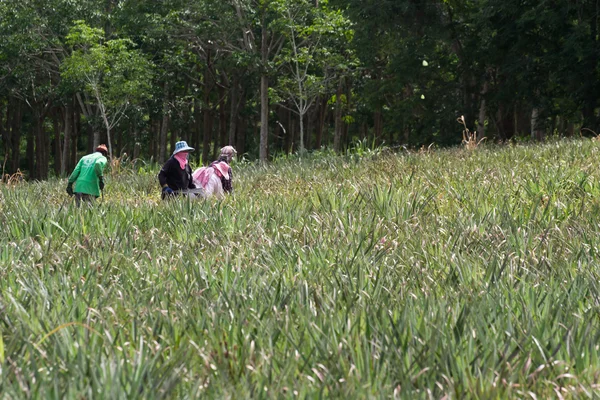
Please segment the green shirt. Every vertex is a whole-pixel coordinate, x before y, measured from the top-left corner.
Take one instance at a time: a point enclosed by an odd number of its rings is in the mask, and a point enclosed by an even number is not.
[[[74,193],[82,193],[96,196],[96,197],[100,196],[99,178],[103,176],[103,172],[107,162],[107,158],[99,152],[95,152],[81,158],[68,180],[69,183],[75,183],[74,188]]]

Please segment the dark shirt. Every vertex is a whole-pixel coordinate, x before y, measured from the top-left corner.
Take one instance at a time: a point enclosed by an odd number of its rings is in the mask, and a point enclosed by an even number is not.
[[[233,190],[232,185],[232,170],[229,166],[228,171],[229,178],[227,181],[224,176],[220,176],[220,179],[222,184],[223,190],[227,193],[232,193]],[[220,162],[226,162],[227,164],[227,158],[225,157],[218,157],[220,158],[210,164],[210,167],[212,167],[216,164]]]
[[[193,183],[191,167],[186,163],[185,169],[181,169],[178,161],[174,157],[170,157],[159,172],[158,177],[161,187],[162,187],[166,184],[175,191],[191,189],[197,188]]]

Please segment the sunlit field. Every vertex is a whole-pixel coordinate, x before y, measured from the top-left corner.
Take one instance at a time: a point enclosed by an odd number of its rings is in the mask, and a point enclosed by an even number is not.
[[[596,398],[600,397],[600,143],[589,139],[535,145],[443,150],[416,153],[359,147],[342,156],[323,153],[277,160],[265,167],[243,162],[233,164],[235,195],[223,201],[160,200],[156,165],[126,165],[107,174],[105,194],[94,207],[76,208],[64,191],[66,179],[0,187],[0,398],[128,398],[434,398]]]

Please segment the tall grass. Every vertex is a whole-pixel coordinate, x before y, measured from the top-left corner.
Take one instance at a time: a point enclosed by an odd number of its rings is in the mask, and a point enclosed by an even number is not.
[[[235,166],[235,195],[222,202],[160,201],[155,171],[125,172],[107,182],[105,197],[93,207],[75,208],[64,193],[65,182],[59,180],[0,187],[0,373],[0,392],[4,398],[290,398],[337,397],[360,398],[588,398],[599,397],[600,295],[600,172],[597,168],[600,144],[592,140],[517,147],[479,147],[476,151],[452,150],[397,155],[381,150],[362,151],[341,156],[319,155],[277,161],[269,166],[241,165]]]

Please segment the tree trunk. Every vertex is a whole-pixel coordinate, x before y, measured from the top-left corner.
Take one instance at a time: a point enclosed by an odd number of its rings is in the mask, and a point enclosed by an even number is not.
[[[69,169],[66,171],[69,172],[71,168],[74,168],[77,162],[77,150],[78,144],[81,134],[81,114],[74,109],[73,120],[73,135],[71,149],[71,153],[69,165]]]
[[[342,107],[343,80],[344,79],[340,79],[338,85],[336,93],[335,112],[335,123],[334,144],[333,146],[336,153],[340,153],[342,134],[343,134]]]
[[[133,154],[133,160],[138,160],[140,156],[141,150],[141,145],[139,141],[135,141],[134,145]],[[137,129],[136,131],[136,137],[137,135]]]
[[[141,147],[139,135],[139,131],[137,122],[134,121],[132,125],[131,130],[132,130],[131,135],[133,139],[133,144],[132,155],[131,160],[137,160],[140,156]]]
[[[194,115],[193,134],[192,145],[195,149],[199,149],[201,141],[201,131],[202,133],[201,124],[202,115],[201,111],[202,107],[200,99],[195,99],[194,104]],[[196,160],[198,160],[200,152],[196,150]]]
[[[35,158],[36,178],[42,180],[47,179],[48,173],[48,150],[47,152],[48,144],[48,136],[44,129],[45,113],[42,113],[42,115],[37,117],[36,129],[35,152]]]
[[[8,164],[9,168],[11,163],[10,156],[10,152],[12,147],[11,143],[10,130],[10,102],[8,102],[6,106],[6,114],[1,106],[0,108],[0,141],[4,146],[4,157],[2,165],[2,174],[0,177],[0,182],[4,179],[4,175],[6,172],[6,167]],[[5,115],[6,117],[6,123],[2,122]]]
[[[260,87],[260,99],[261,109],[260,113],[261,117],[259,157],[261,163],[266,163],[268,158],[268,120],[269,108],[268,89],[269,83],[266,69],[268,60],[268,43],[266,19],[263,12],[263,16],[261,22],[262,31],[261,40],[261,65],[263,69],[261,76]]]
[[[9,146],[9,142],[7,139],[6,131],[4,127],[5,125],[3,121],[4,115],[4,108],[0,97],[0,144],[4,147],[2,167],[2,171],[4,174],[4,166],[6,165],[8,156],[8,150],[7,146]],[[0,182],[3,178],[3,174],[0,178]]]
[[[97,105],[96,110],[96,114],[94,115],[92,107],[88,101],[88,96],[84,95],[80,93],[76,93],[75,98],[76,103],[78,103],[81,111],[86,118],[87,122],[86,126],[87,136],[87,150],[90,154],[100,143],[100,132],[95,122],[95,117],[97,117],[99,108]],[[77,120],[79,124],[81,115],[77,112]],[[79,136],[81,133],[81,125],[77,128]]]
[[[11,150],[11,173],[16,173],[20,166],[20,153],[21,131],[22,109],[22,103],[16,100],[12,103],[16,105],[11,116],[11,122],[10,131],[12,149]]]
[[[225,102],[226,94],[226,89],[220,86],[219,89],[220,94],[219,109],[219,133],[220,131],[219,139],[219,143],[215,142],[215,159],[219,155],[221,147],[226,145],[228,140],[227,135],[227,123],[226,100]]]
[[[245,118],[241,118],[237,126],[236,130],[236,149],[239,154],[243,154],[245,151],[246,136],[248,128],[248,123]],[[241,94],[238,110],[245,110],[246,99],[245,92],[243,91],[239,94]]]
[[[177,132],[173,129],[171,129],[170,134],[170,148],[168,152],[168,154],[171,154],[174,150],[177,142],[179,138],[178,137]],[[169,120],[170,122],[170,117]],[[182,140],[184,139],[179,139]]]
[[[299,123],[299,152],[302,153],[305,151],[304,134],[304,121],[305,113],[301,113],[298,115]]]
[[[510,114],[506,111],[504,103],[498,103],[498,108],[496,112],[495,123],[496,129],[499,136],[502,141],[505,141],[511,138],[510,131],[515,128],[515,118],[510,116]]]
[[[294,127],[292,119],[292,114],[289,109],[285,109],[285,114],[286,122],[285,126],[287,127],[284,134],[285,139],[284,140],[284,145],[283,149],[288,155],[291,151],[293,144]]]
[[[202,163],[205,164],[210,162],[209,158],[210,156],[210,146],[212,138],[212,116],[209,109],[204,109],[203,136],[203,140]]]
[[[315,148],[319,150],[322,146],[323,133],[325,121],[327,110],[327,100],[324,96],[320,101],[317,102],[318,112],[318,116],[316,132],[316,137]]]
[[[239,106],[239,84],[236,76],[233,80],[232,85],[230,89],[230,120],[229,131],[228,144],[234,146],[236,139],[236,134],[238,118]]]
[[[169,92],[168,85],[165,81],[163,91],[162,119],[160,130],[159,147],[158,160],[161,165],[166,161],[166,149],[168,126],[169,118],[168,111],[168,94]]]
[[[245,152],[246,134],[248,129],[248,123],[246,119],[241,119],[238,128],[237,135],[236,148],[237,152],[241,155]]]
[[[62,159],[62,149],[61,132],[60,115],[60,111],[58,108],[53,114],[53,120],[54,142],[54,153],[53,162],[54,172],[56,176],[60,176],[61,167]]]
[[[65,107],[64,112],[64,136],[63,143],[62,156],[60,170],[60,175],[63,176],[66,174],[68,167],[68,156],[70,152],[71,137],[71,133],[73,116],[73,109],[72,105],[70,101],[68,101]]]
[[[389,129],[388,137],[389,145],[393,145],[394,143],[394,129]]]
[[[350,107],[352,100],[352,83],[348,77],[345,77],[344,79],[346,91],[345,95],[346,97],[344,107],[346,114],[349,114]],[[343,133],[344,141],[348,146],[350,141],[349,133],[350,125],[345,121],[343,121]],[[390,134],[390,142],[391,144],[392,137]]]
[[[298,151],[301,155],[305,150],[304,135],[304,117],[306,113],[306,104],[301,95],[298,101],[298,115],[297,113],[299,124],[299,142]],[[302,93],[302,87],[299,83],[299,89],[300,89],[299,93]]]
[[[112,143],[110,131],[110,125],[106,111],[103,105],[101,105],[101,115],[104,122],[106,133],[107,143],[108,141],[109,159],[111,159],[112,161],[113,156]],[[96,148],[97,144],[96,143],[93,150],[92,148],[92,152]],[[100,143],[100,140],[98,140],[98,143]]]
[[[570,137],[573,137],[575,133],[575,130],[573,122],[569,121],[569,122],[566,128],[566,135]]]
[[[43,143],[44,137],[44,124],[43,117],[37,115],[36,119],[35,132],[35,148],[34,152],[35,156],[35,175],[36,179],[43,179],[43,175],[42,171],[43,167],[43,157],[44,147]]]
[[[101,144],[101,131],[95,127],[93,129],[92,127],[93,133],[92,147],[91,145],[89,149],[90,154],[97,146]]]
[[[278,104],[275,108],[274,112],[276,116],[276,124],[274,124],[273,133],[272,137],[273,141],[272,145],[277,149],[285,150],[287,141],[287,131],[283,124],[287,124],[287,114],[288,110]]]
[[[268,115],[269,111],[268,96],[268,77],[264,74],[261,78],[260,91],[261,107],[260,116],[261,114],[260,133],[260,144],[259,157],[260,161],[264,163],[267,162],[268,154]]]
[[[381,106],[378,106],[374,112],[374,135],[375,143],[380,144],[383,131],[383,118],[381,110]]]
[[[478,121],[476,141],[478,142],[484,138],[486,134],[485,127],[485,120],[487,111],[486,106],[486,101],[485,97],[488,91],[489,85],[487,79],[485,80],[481,93],[481,100],[480,104]]]
[[[82,140],[86,140],[86,147],[87,145],[86,152],[87,154],[92,153],[95,147],[94,145],[97,140],[99,144],[99,133],[96,139],[97,132],[96,131],[96,127],[94,127],[88,122],[86,122],[85,131],[82,129],[80,129],[80,137]]]
[[[544,132],[542,128],[541,130],[539,119],[539,109],[536,107],[534,107],[531,113],[531,138],[540,141],[544,139]]]
[[[598,85],[596,79],[591,79],[584,87],[584,105],[582,110],[584,119],[582,127],[590,129],[595,132],[598,132],[598,119],[596,115],[596,111],[598,102]],[[587,71],[597,71],[600,47],[600,42],[598,39],[598,13],[600,10],[600,2],[583,2],[580,4],[593,4],[594,9],[589,9],[589,14],[594,16],[590,21],[589,41],[594,44],[592,50],[587,52],[588,56],[584,58],[583,62],[587,67]]]
[[[342,126],[343,126],[342,131],[342,143],[344,143],[347,149],[348,146],[349,148],[350,142],[349,130],[349,126],[348,124],[344,122]]]
[[[315,115],[315,108],[311,107],[309,112],[307,113],[306,130],[306,141],[305,145],[307,150],[311,150],[312,148],[312,133],[314,129]]]
[[[213,127],[212,116],[210,106],[210,88],[205,81],[204,94],[203,123],[203,140],[202,163],[207,164],[211,161],[209,160],[210,154],[210,146],[212,138],[212,133]]]
[[[160,125],[160,120],[156,119],[152,119],[150,126],[150,133],[151,137],[150,150],[151,157],[153,158],[153,161],[158,163],[159,159]]]
[[[148,154],[151,159],[152,162],[157,162],[156,151],[156,143],[158,139],[158,137],[156,134],[155,127],[155,123],[153,119],[150,119],[148,126],[149,131],[149,135]]]
[[[531,137],[532,139],[536,139],[536,137],[538,114],[539,113],[538,109],[534,107],[531,114]]]
[[[35,162],[35,143],[36,137],[35,133],[33,129],[27,129],[27,135],[26,139],[27,139],[26,149],[27,167],[30,174],[31,179],[36,179]]]
[[[51,153],[51,149],[50,134],[44,130],[44,134],[42,137],[44,145],[43,150],[43,160],[42,171],[43,179],[47,179],[49,174],[50,158]]]
[[[120,129],[116,129],[114,132],[114,139],[113,137],[115,153],[119,158],[123,153],[124,147],[123,148],[122,133],[123,129],[121,127]]]
[[[595,106],[596,100],[591,98],[591,94],[587,99],[582,111],[584,121],[583,123],[584,127],[596,131],[596,123]]]
[[[296,114],[290,112],[288,116],[289,120],[288,124],[289,128],[289,146],[287,152],[290,154],[294,152],[294,145],[296,137],[297,130],[297,126],[295,121],[294,120],[296,116]]]
[[[33,162],[34,168],[34,172],[33,177],[38,180],[41,179],[40,169],[42,162],[40,154],[42,150],[43,144],[42,146],[43,124],[38,116],[36,117],[34,131],[34,149],[33,153],[34,163]]]

